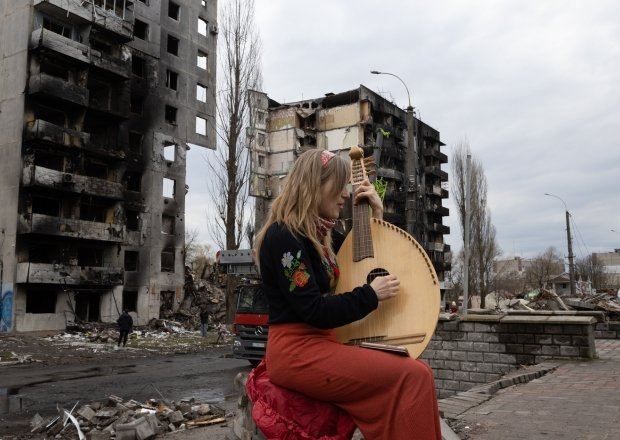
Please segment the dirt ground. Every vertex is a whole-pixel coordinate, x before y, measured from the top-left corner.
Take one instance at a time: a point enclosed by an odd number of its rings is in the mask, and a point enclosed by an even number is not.
[[[160,387],[161,392],[167,396],[177,396],[200,388],[216,390],[217,396],[211,395],[205,397],[217,402],[217,406],[225,411],[227,422],[206,428],[196,428],[182,432],[165,434],[177,439],[207,438],[215,440],[226,439],[236,410],[236,394],[232,387],[232,377],[241,371],[249,370],[247,362],[230,359],[232,338],[230,334],[213,332],[203,339],[198,332],[139,328],[132,333],[126,348],[116,348],[116,333],[114,329],[98,328],[90,332],[64,333],[41,333],[0,335],[0,399],[2,395],[2,389],[9,390],[29,375],[27,380],[41,388],[37,395],[44,400],[46,395],[45,386],[53,390],[53,385],[43,383],[52,375],[74,375],[90,381],[96,380],[89,376],[89,371],[107,369],[106,374],[114,380],[121,380],[125,377],[146,376],[143,370],[160,370],[160,374],[165,375],[167,369],[171,369],[170,375],[179,375],[171,372],[173,368],[182,369],[184,373],[167,389]],[[29,420],[34,414],[27,411],[20,411],[19,416],[12,414],[1,414],[0,439],[7,440],[45,438],[40,435],[31,435],[17,419],[22,418]],[[81,401],[86,403],[91,395],[109,390],[93,384]],[[136,390],[137,383],[127,383],[117,392]],[[50,395],[48,405],[51,411],[55,411],[54,396]],[[155,376],[144,380],[158,380]],[[41,406],[45,402],[37,402]]]

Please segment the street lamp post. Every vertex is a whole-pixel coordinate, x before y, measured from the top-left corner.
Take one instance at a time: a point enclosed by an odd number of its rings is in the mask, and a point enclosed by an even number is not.
[[[576,295],[575,287],[574,266],[574,256],[572,250],[572,242],[570,228],[570,214],[568,210],[567,206],[563,199],[556,195],[544,193],[544,195],[556,198],[560,200],[564,204],[565,210],[566,220],[567,236],[568,248],[569,270],[570,287],[571,297],[575,297]]]
[[[371,74],[379,75],[383,74],[384,75],[388,75],[392,76],[396,78],[402,83],[405,88],[407,92],[408,98],[408,106],[406,110],[409,113],[413,113],[414,109],[411,104],[411,102],[409,90],[405,82],[398,76],[394,74],[386,72],[382,72],[374,70],[370,71]]]

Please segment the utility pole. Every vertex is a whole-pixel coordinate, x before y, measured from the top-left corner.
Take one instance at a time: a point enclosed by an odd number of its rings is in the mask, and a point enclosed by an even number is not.
[[[545,193],[545,195],[559,199],[563,203],[565,208],[566,224],[567,237],[568,249],[569,271],[569,277],[571,297],[575,297],[576,295],[575,281],[574,266],[574,256],[572,250],[572,240],[570,226],[570,214],[566,204],[563,199],[558,196],[549,193]]]
[[[570,226],[570,215],[568,210],[566,210],[566,221],[567,233],[568,249],[569,269],[570,289],[571,293],[571,297],[575,297],[576,295],[575,281],[574,270],[574,256],[572,250],[572,242]]]

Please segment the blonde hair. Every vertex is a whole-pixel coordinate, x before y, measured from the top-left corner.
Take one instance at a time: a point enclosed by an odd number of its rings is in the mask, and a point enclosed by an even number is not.
[[[298,157],[289,173],[283,189],[273,202],[266,220],[256,237],[255,244],[256,255],[260,256],[260,249],[267,230],[272,223],[277,222],[285,224],[294,235],[309,238],[319,254],[323,255],[322,247],[326,246],[331,253],[331,233],[327,234],[321,243],[317,231],[317,223],[319,208],[321,201],[321,187],[326,184],[333,183],[332,189],[334,196],[342,191],[350,177],[350,166],[345,160],[336,155],[330,159],[323,165],[321,159],[321,153],[325,150],[313,149],[303,153]]]

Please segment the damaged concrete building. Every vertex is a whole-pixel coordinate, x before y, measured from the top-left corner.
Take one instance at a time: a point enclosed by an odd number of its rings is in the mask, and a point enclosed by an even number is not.
[[[447,183],[449,174],[440,167],[449,160],[441,150],[442,144],[439,132],[416,117],[411,107],[405,111],[361,84],[359,88],[335,94],[331,93],[320,98],[291,103],[278,103],[262,92],[250,91],[251,121],[247,134],[251,152],[251,177],[250,192],[257,200],[255,211],[257,227],[264,222],[270,202],[282,189],[285,177],[296,157],[305,148],[326,149],[348,158],[349,149],[355,145],[364,146],[365,156],[374,155],[377,166],[377,177],[387,184],[384,200],[384,219],[411,234],[424,248],[432,261],[441,282],[442,294],[444,287],[444,272],[450,269],[450,247],[444,241],[444,237],[451,229],[443,224],[443,218],[449,214],[449,209],[441,205],[448,196]]]
[[[2,206],[0,217],[1,332],[63,329],[72,320],[115,322],[122,308],[131,310],[139,326],[159,316],[161,306],[175,307],[183,296],[184,266],[185,159],[188,147],[215,148],[215,86],[217,19],[217,0],[16,0],[0,3],[0,134],[0,202]]]

